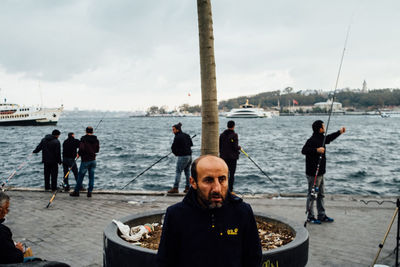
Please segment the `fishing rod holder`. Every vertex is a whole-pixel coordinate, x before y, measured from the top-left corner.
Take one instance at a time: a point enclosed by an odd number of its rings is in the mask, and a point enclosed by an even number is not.
[[[399,261],[399,255],[400,237],[400,211],[399,213],[400,207],[400,198],[397,198],[397,202],[396,204],[398,212],[397,215],[397,229],[396,246],[396,262],[395,266],[398,267],[400,266]]]
[[[319,192],[319,188],[315,186],[313,186],[310,193],[312,199],[315,200],[317,197]]]

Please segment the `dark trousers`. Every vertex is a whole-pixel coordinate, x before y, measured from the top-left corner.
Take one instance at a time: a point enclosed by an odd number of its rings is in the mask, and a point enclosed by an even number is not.
[[[57,184],[58,168],[58,164],[56,163],[44,163],[44,173],[45,189],[47,190],[51,189],[52,190],[56,190],[57,188]],[[51,185],[50,182],[50,175],[51,177]]]
[[[237,159],[223,159],[226,163],[228,166],[229,172],[229,176],[228,183],[229,191],[233,192],[234,177],[236,169],[237,163]]]
[[[74,158],[63,158],[63,165],[64,181],[64,185],[69,186],[68,177],[69,179],[69,177],[70,172],[66,178],[66,175],[71,167],[72,174],[73,172],[75,179],[76,182],[78,178],[78,172],[77,165]]]

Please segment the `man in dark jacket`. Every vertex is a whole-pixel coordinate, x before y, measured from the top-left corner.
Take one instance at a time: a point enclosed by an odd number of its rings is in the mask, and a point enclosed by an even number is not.
[[[57,164],[61,164],[61,146],[58,138],[60,135],[60,131],[56,129],[51,134],[45,136],[33,152],[33,153],[37,153],[42,151],[42,161],[44,164],[44,172],[45,190],[50,190],[54,191],[57,190],[57,186],[58,166]],[[51,185],[50,182],[50,175],[51,177]]]
[[[9,228],[3,224],[5,217],[9,210],[9,196],[3,192],[0,192],[0,264],[4,264],[19,263],[23,262],[24,258],[23,253],[23,246],[19,241],[16,245],[12,239],[12,234]]]
[[[75,179],[75,181],[77,181],[78,175],[78,171],[76,163],[77,151],[79,147],[80,141],[77,139],[75,139],[74,133],[70,132],[69,134],[68,132],[68,137],[63,143],[63,161],[64,183],[64,187],[66,191],[69,191],[70,187],[68,180],[69,176],[68,170],[69,172],[70,168],[74,175]]]
[[[88,188],[87,197],[91,197],[94,185],[94,181],[95,177],[94,174],[96,166],[96,155],[99,151],[99,142],[97,138],[93,133],[93,129],[90,125],[86,129],[86,135],[82,137],[80,142],[79,149],[78,153],[81,158],[81,164],[79,170],[77,183],[74,190],[70,195],[74,197],[79,197],[79,192],[82,186],[83,179],[87,171],[89,172],[89,184]]]
[[[231,120],[227,124],[227,129],[220,135],[219,140],[219,147],[220,157],[225,161],[228,166],[229,170],[229,189],[232,193],[233,191],[234,177],[238,160],[241,147],[238,144],[238,136],[234,130],[235,126],[235,122]]]
[[[195,160],[192,165],[190,181],[191,187],[183,201],[168,208],[164,220],[162,234],[159,246],[157,258],[158,267],[202,266],[214,267],[257,267],[261,266],[262,251],[255,219],[251,207],[242,200],[228,191],[228,167],[222,159],[207,154]]]
[[[173,187],[167,192],[173,194],[179,192],[179,185],[182,171],[184,171],[186,178],[186,184],[185,188],[184,193],[188,192],[190,186],[189,182],[190,172],[190,165],[192,161],[191,153],[192,154],[191,148],[193,145],[191,138],[188,134],[182,132],[181,128],[182,124],[180,123],[172,126],[172,130],[175,135],[173,143],[171,147],[173,155],[177,156],[176,172],[175,181]]]
[[[321,224],[321,222],[334,222],[333,218],[328,217],[325,212],[324,201],[324,176],[326,169],[325,145],[331,142],[347,130],[343,127],[338,131],[328,135],[326,135],[325,144],[323,144],[324,139],[325,127],[323,121],[317,120],[312,124],[313,134],[307,141],[303,147],[302,152],[306,157],[306,174],[308,182],[308,193],[306,205],[306,211],[308,215],[307,221],[316,224]],[[317,193],[317,199],[316,197],[318,217],[314,217],[313,202]],[[318,162],[320,163],[319,168],[317,173]]]

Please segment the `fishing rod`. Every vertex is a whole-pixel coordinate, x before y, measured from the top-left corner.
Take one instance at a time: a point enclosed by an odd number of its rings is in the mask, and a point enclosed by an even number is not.
[[[143,171],[134,178],[123,187],[122,188],[121,190],[125,189],[125,188],[139,177],[154,166],[155,165],[161,161],[169,156],[172,152],[172,151],[170,152],[166,155],[162,157],[158,160]],[[191,137],[192,139],[198,135],[196,134]]]
[[[23,168],[30,159],[32,157],[33,153],[31,153],[24,162],[21,163],[17,168],[17,169],[12,172],[5,181],[4,180],[1,186],[1,191],[3,192],[5,191],[5,187],[10,180],[14,177],[17,172],[18,171]]]
[[[278,196],[282,195],[281,194],[280,191],[280,187],[270,178],[256,162],[245,152],[243,148],[241,148],[240,150],[248,159],[249,157],[249,160],[253,162],[256,167],[269,179],[272,183],[273,184],[278,188]]]
[[[325,147],[326,140],[330,122],[331,116],[333,112],[333,108],[334,102],[336,95],[337,88],[340,76],[347,44],[351,26],[351,24],[349,24],[347,31],[344,45],[342,53],[338,71],[335,84],[334,91],[332,96],[332,100],[329,113],[328,120],[325,131],[323,140],[322,147]],[[316,171],[312,188],[310,193],[311,197],[309,204],[306,211],[306,215],[308,216],[310,212],[310,210],[314,200],[318,197],[317,196],[319,189],[316,185],[318,175],[320,166],[322,160],[323,154],[326,153],[326,148],[324,152],[324,153],[321,153],[318,160],[317,167]],[[304,224],[304,227],[306,227],[307,223],[307,218]]]
[[[65,188],[65,183],[64,181],[68,179],[70,172],[76,163],[80,156],[78,153],[73,163],[69,169],[68,170],[68,171],[65,175],[61,184],[60,183],[61,187],[59,188],[57,188],[48,203],[46,207],[46,208],[50,208],[49,207],[54,200],[59,190],[60,192],[60,188]],[[94,129],[93,132],[95,132],[100,124],[103,120],[107,113],[105,113]]]

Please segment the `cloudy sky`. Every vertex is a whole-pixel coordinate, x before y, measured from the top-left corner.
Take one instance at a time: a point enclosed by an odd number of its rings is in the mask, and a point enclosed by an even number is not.
[[[185,103],[193,105],[201,103],[197,13],[196,0],[2,0],[0,10],[0,97],[12,102],[29,105],[42,103],[49,108],[63,104],[66,109],[139,110],[144,110],[153,105],[166,105],[171,109]],[[235,1],[229,0],[212,0],[218,96],[219,100],[285,88],[331,90],[334,86],[347,29],[351,26],[339,87],[361,88],[364,78],[370,88],[400,88],[400,0],[338,0],[334,1],[314,0],[284,0],[280,1],[260,0]]]

